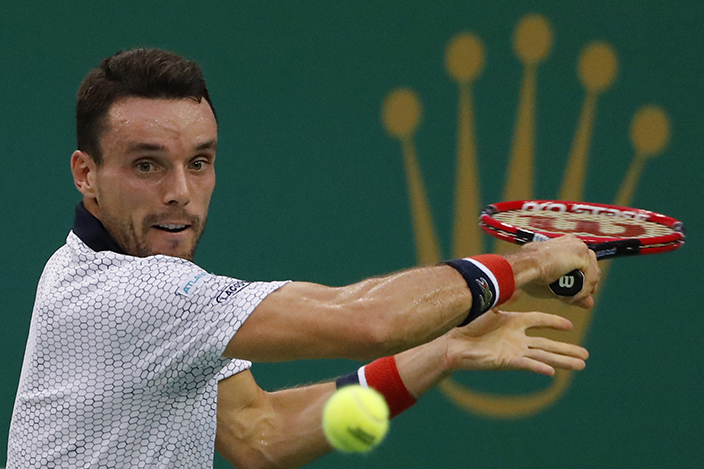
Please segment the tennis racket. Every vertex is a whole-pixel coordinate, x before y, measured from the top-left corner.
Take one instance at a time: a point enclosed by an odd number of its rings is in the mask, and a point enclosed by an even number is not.
[[[479,222],[482,229],[490,235],[502,240],[521,245],[533,241],[543,241],[570,233],[582,240],[595,252],[597,260],[634,255],[652,254],[673,251],[685,243],[685,230],[682,222],[668,216],[646,210],[603,204],[549,200],[523,200],[496,203],[489,205],[482,211]],[[583,288],[584,276],[580,270],[574,270],[551,284],[550,289],[558,296],[570,297],[575,295]]]

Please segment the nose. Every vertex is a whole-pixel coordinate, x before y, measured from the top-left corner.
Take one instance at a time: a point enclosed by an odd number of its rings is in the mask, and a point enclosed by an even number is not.
[[[190,187],[187,175],[184,168],[175,168],[171,173],[165,182],[164,204],[171,205],[186,206],[190,201]]]

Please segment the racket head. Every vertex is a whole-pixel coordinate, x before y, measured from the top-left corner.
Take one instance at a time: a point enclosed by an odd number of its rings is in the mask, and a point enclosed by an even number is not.
[[[641,209],[604,204],[553,200],[520,200],[490,204],[482,211],[479,222],[482,229],[491,236],[516,244],[523,244],[530,241],[550,239],[569,234],[575,235],[596,251],[598,258],[618,257],[623,255],[650,254],[672,251],[682,246],[685,240],[685,232],[683,222],[659,213]]]

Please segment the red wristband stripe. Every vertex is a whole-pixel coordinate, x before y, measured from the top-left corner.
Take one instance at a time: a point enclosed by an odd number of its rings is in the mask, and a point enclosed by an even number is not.
[[[471,258],[487,267],[493,274],[497,281],[499,288],[499,297],[495,305],[499,305],[509,300],[515,291],[515,281],[512,268],[509,262],[502,256],[494,254],[484,254],[482,255],[472,256]]]
[[[384,397],[389,407],[390,413],[390,419],[414,405],[417,401],[410,393],[403,382],[398,372],[395,359],[392,355],[374,361],[363,367],[365,380],[368,386],[380,392]]]

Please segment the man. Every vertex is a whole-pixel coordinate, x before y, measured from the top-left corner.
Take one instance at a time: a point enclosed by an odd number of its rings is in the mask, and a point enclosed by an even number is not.
[[[40,279],[10,432],[7,467],[211,467],[214,448],[239,467],[296,467],[331,451],[320,429],[321,406],[337,387],[355,382],[380,389],[395,415],[407,408],[424,392],[455,369],[524,369],[550,375],[555,368],[582,369],[588,353],[581,347],[525,335],[529,327],[570,328],[569,320],[541,313],[504,313],[491,309],[511,297],[516,287],[542,294],[548,284],[576,267],[586,272],[585,288],[569,302],[590,308],[600,275],[595,258],[583,243],[571,237],[526,246],[505,258],[491,255],[453,261],[440,266],[413,269],[339,288],[300,282],[248,282],[208,273],[191,262],[204,227],[215,180],[217,121],[199,66],[172,53],[153,49],[135,49],[105,60],[84,79],[77,96],[77,149],[70,160],[74,181],[83,198],[65,245],[51,257]],[[340,357],[376,361],[334,382],[269,393],[258,388],[249,369],[251,362]]]

